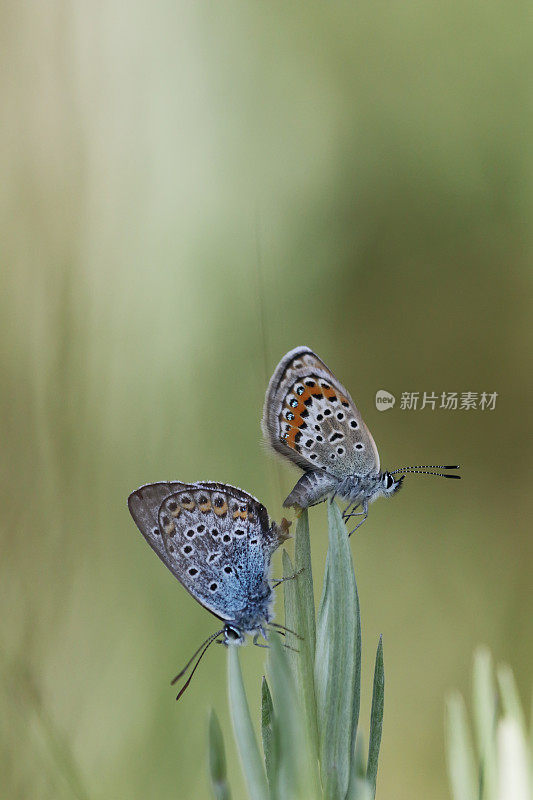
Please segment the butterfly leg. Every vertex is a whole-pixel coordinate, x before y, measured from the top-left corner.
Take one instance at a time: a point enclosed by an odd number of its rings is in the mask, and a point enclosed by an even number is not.
[[[358,502],[354,504],[348,504],[342,513],[342,517],[344,521],[346,521],[353,516],[357,515],[354,510],[359,507],[360,503]]]
[[[368,516],[368,503],[364,501],[362,505],[363,505],[363,511],[355,513],[353,512],[348,516],[350,517],[362,515],[363,518],[348,535],[350,537],[366,520]]]
[[[285,581],[289,580],[293,580],[295,578],[304,571],[304,568],[302,567],[292,575],[284,577],[280,579],[270,579],[274,581],[272,589],[273,588],[275,588]]]
[[[252,639],[254,645],[263,648],[269,648],[269,645],[258,642],[258,639],[260,634],[256,633],[253,637],[253,641]],[[266,637],[263,631],[261,631],[261,632],[265,639]]]
[[[363,518],[348,535],[350,537],[366,520],[368,516],[368,514],[365,514]],[[364,512],[359,512],[362,513]]]
[[[344,516],[344,521],[346,522],[353,517],[358,516],[365,516],[366,512],[362,511],[358,512],[353,512],[349,513],[345,518]]]

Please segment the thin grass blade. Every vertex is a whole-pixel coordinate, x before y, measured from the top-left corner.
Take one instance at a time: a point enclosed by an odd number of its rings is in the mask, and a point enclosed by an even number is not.
[[[313,749],[315,762],[318,763],[319,745],[314,677],[314,667],[316,644],[316,634],[315,607],[308,516],[309,511],[305,510],[298,520],[295,533],[295,564],[297,596],[297,603],[299,632],[302,638],[298,645],[300,654],[297,660],[297,670],[296,679],[305,713],[306,721],[306,727],[310,740],[310,745]]]
[[[506,716],[500,720],[497,730],[498,776],[498,800],[531,800],[533,787],[533,782],[528,761],[528,746],[519,722],[514,717]]]
[[[489,651],[485,648],[478,648],[474,656],[473,675],[473,715],[477,747],[480,761],[480,794],[481,800],[495,800],[497,796],[496,744],[497,706],[497,698],[494,680],[492,659]]]
[[[346,800],[373,800],[373,794],[371,786],[365,777],[357,777],[356,775],[352,774],[349,785]]]
[[[517,722],[521,730],[524,737],[527,737],[527,729],[525,717],[512,669],[507,665],[500,665],[497,670],[497,678],[503,709],[504,716],[509,716]]]
[[[223,736],[218,719],[214,710],[211,709],[209,721],[209,770],[213,795],[216,800],[230,800],[231,796],[227,781],[226,760]]]
[[[288,653],[288,660],[296,678],[298,670],[298,655],[300,654],[302,641],[299,637],[303,636],[298,628],[302,626],[298,598],[298,593],[294,567],[287,551],[285,549],[282,554],[283,575],[284,581],[283,586],[284,596],[285,626],[289,629],[285,637],[286,643],[291,649]],[[294,631],[297,635],[296,637],[291,631]]]
[[[288,654],[279,637],[270,636],[269,676],[274,706],[274,717],[276,721],[276,729],[279,733],[279,757],[277,761],[277,796],[282,800],[311,800],[318,797],[317,787],[314,782],[311,758],[305,727],[305,722],[289,663]]]
[[[450,780],[452,796],[453,800],[478,800],[479,794],[479,786],[475,758],[469,729],[464,701],[460,693],[454,692],[449,697],[447,703],[446,735],[448,772]]]
[[[240,756],[242,766],[251,800],[268,800],[269,793],[267,780],[259,749],[254,732],[244,688],[237,646],[228,646],[228,677],[230,708],[235,736]]]
[[[359,706],[360,654],[358,599],[356,584],[348,536],[337,505],[330,502],[328,509],[329,544],[323,590],[318,616],[315,664],[315,685],[320,745],[322,782],[325,799],[330,800],[344,800],[348,789]]]
[[[298,519],[295,532],[295,570],[298,574],[296,580],[298,591],[300,607],[301,625],[300,634],[306,643],[306,648],[311,655],[310,659],[313,663],[316,643],[316,631],[314,597],[310,542],[308,514],[307,508]]]
[[[300,560],[307,564],[301,572],[293,566],[287,552],[283,552],[284,577],[289,578],[297,573],[296,578],[284,581],[285,593],[285,623],[288,628],[298,633],[298,638],[288,633],[286,639],[288,645],[295,648],[296,652],[289,651],[287,655],[292,667],[293,684],[295,688],[301,721],[301,730],[304,740],[301,756],[302,768],[306,771],[308,784],[314,795],[318,795],[320,787],[318,737],[316,719],[316,706],[314,682],[314,648],[310,648],[309,636],[314,637],[314,602],[311,584],[310,595],[308,586],[301,592],[301,580],[304,576],[304,571],[310,568],[310,554],[301,553],[305,546],[304,541],[304,547],[300,546]],[[302,526],[299,521],[296,534],[297,541],[302,532]],[[308,526],[306,524],[307,537],[307,543],[309,544]],[[307,607],[310,601],[311,608]]]
[[[316,717],[316,705],[314,681],[314,649],[310,645],[310,637],[314,640],[315,629],[314,618],[314,604],[312,584],[309,591],[308,579],[304,572],[310,568],[310,555],[302,552],[305,548],[305,543],[300,545],[300,560],[306,564],[301,572],[292,565],[288,552],[284,551],[283,558],[284,577],[289,578],[299,572],[293,579],[288,579],[284,581],[285,599],[285,626],[298,633],[300,638],[287,634],[286,641],[289,646],[295,648],[296,652],[289,651],[289,659],[293,671],[294,683],[297,689],[299,702],[304,718],[304,729],[308,740],[307,748],[312,754],[310,766],[318,783],[318,737]],[[308,526],[303,527],[299,521],[296,534],[297,539],[307,531],[307,543],[309,543]]]
[[[277,733],[272,699],[268,683],[263,675],[262,684],[262,715],[261,719],[263,752],[267,777],[270,789],[271,796],[275,797],[275,789],[277,768],[278,754],[279,747],[276,737]]]
[[[372,800],[372,789],[366,777],[367,763],[367,757],[363,734],[358,730],[354,752],[352,759],[350,780],[346,800]]]
[[[384,669],[382,636],[380,636],[376,655],[371,712],[369,745],[367,769],[367,780],[371,788],[371,797],[375,798],[379,755],[382,731],[384,704]]]

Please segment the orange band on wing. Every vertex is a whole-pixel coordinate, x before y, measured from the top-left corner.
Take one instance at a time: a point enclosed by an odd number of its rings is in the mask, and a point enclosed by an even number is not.
[[[288,422],[291,427],[287,433],[283,435],[283,442],[293,449],[296,449],[296,438],[300,428],[304,425],[305,420],[302,414],[307,408],[306,402],[311,398],[319,398],[323,397],[328,400],[335,398],[342,404],[347,404],[347,398],[337,392],[331,387],[325,388],[314,382],[313,386],[302,385],[304,390],[299,396],[296,392],[291,392],[298,401],[298,405],[293,407],[289,406],[286,401],[283,408],[280,420],[282,424]],[[287,412],[293,413],[294,418],[287,421],[286,414]]]

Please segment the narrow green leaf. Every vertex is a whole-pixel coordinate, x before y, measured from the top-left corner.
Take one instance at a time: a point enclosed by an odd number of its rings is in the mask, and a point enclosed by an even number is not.
[[[222,732],[215,711],[211,709],[209,721],[209,769],[213,793],[215,800],[230,800],[231,796],[227,782],[226,762],[224,745]]]
[[[309,609],[305,606],[300,589],[300,582],[304,575],[303,571],[296,575],[297,570],[293,567],[288,553],[284,550],[283,559],[285,598],[285,625],[291,630],[297,633],[298,637],[287,632],[286,644],[295,650],[287,650],[286,656],[292,667],[293,685],[296,692],[296,699],[301,717],[301,731],[304,739],[300,756],[302,768],[306,770],[310,791],[316,794],[319,790],[320,780],[318,765],[318,739],[316,721],[316,706],[314,684],[314,650],[310,649],[308,637],[309,618]],[[311,586],[311,616],[313,620],[312,628],[314,633],[314,603]],[[310,554],[306,557],[300,544],[300,557],[305,562],[310,561]],[[302,525],[298,523],[296,536],[301,536]],[[309,544],[308,528],[306,524],[307,534],[307,543]],[[303,595],[308,598],[308,591]]]
[[[382,731],[384,704],[384,674],[383,651],[382,636],[380,636],[376,655],[371,712],[369,745],[367,769],[367,778],[372,790],[372,798],[375,797],[379,755]]]
[[[496,732],[497,716],[497,698],[493,674],[493,667],[490,652],[485,648],[480,648],[475,652],[473,671],[473,714],[478,752],[480,761],[481,800],[495,800],[498,791],[497,780]]]
[[[533,778],[529,761],[528,745],[520,724],[516,719],[510,716],[505,716],[498,722],[497,735],[499,798],[507,800],[531,800],[533,793]]]
[[[267,781],[260,753],[255,736],[245,693],[242,677],[237,646],[228,646],[228,680],[230,707],[235,737],[239,751],[242,766],[251,800],[268,800],[269,794]]]
[[[303,552],[304,546],[300,545],[300,558],[309,565],[293,578],[285,580],[285,626],[298,634],[301,639],[287,632],[286,644],[295,650],[287,651],[293,672],[294,682],[297,689],[299,701],[305,720],[304,727],[308,739],[307,748],[313,753],[311,764],[317,783],[319,779],[318,770],[318,736],[316,718],[316,706],[314,680],[314,647],[310,647],[310,637],[314,638],[314,602],[311,588],[311,610],[307,605],[309,601],[309,590],[306,584],[302,593],[300,589],[305,570],[310,568],[310,554],[307,558]],[[288,553],[284,550],[283,557],[284,578],[289,578],[297,572],[292,564]],[[297,538],[301,535],[303,528],[299,521],[297,528]],[[306,524],[307,536],[307,543],[309,543],[308,528]],[[312,626],[309,617],[313,620]]]
[[[358,731],[357,734],[354,755],[352,761],[352,773],[362,778],[366,778],[367,761],[365,749],[364,735],[362,731]]]
[[[314,678],[314,667],[316,644],[316,634],[315,611],[311,557],[308,514],[306,509],[298,519],[295,535],[295,564],[298,619],[290,620],[286,615],[286,625],[296,630],[302,638],[295,645],[299,651],[296,661],[296,672],[295,677],[304,711],[306,723],[306,730],[310,740],[309,744],[314,753],[314,764],[318,765],[319,746]],[[316,774],[318,782],[318,767],[316,765]]]
[[[346,800],[373,800],[374,794],[373,796],[372,787],[364,777],[358,777],[353,773],[352,773],[346,797]]]
[[[299,798],[310,800],[318,796],[311,767],[311,754],[309,748],[304,719],[288,658],[287,652],[278,636],[271,636],[268,666],[274,704],[274,714],[279,741],[279,756],[277,762],[277,796],[282,800],[295,800]]]
[[[515,720],[520,727],[524,737],[527,737],[527,730],[525,717],[517,687],[512,670],[508,665],[500,665],[497,670],[497,678],[503,709],[504,716],[508,716]]]
[[[351,772],[349,785],[346,800],[373,800],[372,788],[366,777],[367,760],[365,748],[364,737],[360,730],[357,733],[354,755],[352,759]]]
[[[295,539],[295,570],[298,574],[297,583],[300,606],[301,629],[298,631],[306,643],[306,647],[311,655],[311,660],[314,661],[314,657],[316,642],[315,610],[309,529],[308,514],[307,508],[300,516],[296,524]]]
[[[356,584],[348,536],[337,505],[330,502],[328,509],[329,544],[323,590],[318,616],[315,664],[315,686],[317,705],[317,719],[319,728],[322,777],[325,798],[329,800],[345,799],[348,788],[359,708],[360,672],[360,640],[358,634],[360,624]]]
[[[271,794],[273,796],[273,788],[275,781],[277,762],[277,751],[274,727],[275,723],[274,718],[274,712],[271,694],[269,688],[266,678],[263,675],[262,684],[262,715],[261,719],[262,727],[262,741],[266,772]]]
[[[297,584],[297,578],[294,577],[295,571],[289,555],[287,551],[283,549],[282,558],[284,584],[283,582],[284,596],[285,626],[299,635],[301,634],[297,627],[301,626],[302,622],[299,611]],[[291,649],[288,653],[288,658],[296,678],[298,668],[297,663],[297,658],[298,654],[295,650],[300,650],[301,641],[291,633],[287,631],[286,638],[286,643]]]
[[[448,772],[450,781],[453,800],[477,800],[479,795],[477,773],[474,753],[469,729],[464,701],[460,693],[454,692],[449,697],[447,703],[447,723],[446,728]]]
[[[351,747],[352,759],[355,750],[360,708],[361,680],[362,635],[361,634],[361,621],[358,591],[352,563],[352,571],[354,575],[355,600],[354,611],[356,623],[355,660],[354,689],[353,711],[352,728],[352,743]]]

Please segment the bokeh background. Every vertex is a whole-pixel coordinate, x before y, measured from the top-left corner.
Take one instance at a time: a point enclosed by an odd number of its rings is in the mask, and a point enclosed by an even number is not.
[[[530,527],[531,290],[533,179],[531,75],[533,43],[529,6],[521,3],[285,4],[96,2],[3,3],[0,9],[1,299],[0,304],[2,612],[0,624],[2,797],[11,798],[207,798],[206,725],[208,707],[215,706],[228,736],[231,781],[237,799],[245,795],[227,713],[225,652],[214,647],[178,707],[168,681],[212,628],[215,620],[194,602],[148,548],[127,513],[126,497],[139,484],[160,479],[215,479],[237,484],[262,498],[275,518],[298,473],[268,457],[260,444],[259,420],[267,378],[284,352],[301,343],[313,347],[350,389],[375,437],[384,465],[460,462],[461,483],[413,476],[394,500],[373,505],[369,520],[352,542],[362,607],[364,656],[362,725],[367,731],[372,662],[379,633],[384,635],[387,690],[378,798],[447,797],[442,704],[451,686],[468,693],[472,651],[480,641],[513,666],[526,706],[530,697],[533,650],[531,600],[533,549]],[[378,390],[499,392],[495,411],[376,411],[373,395]],[[248,646],[241,654],[252,703],[257,711],[264,652]],[[319,590],[325,554],[324,516],[320,508],[311,514],[315,578]]]

